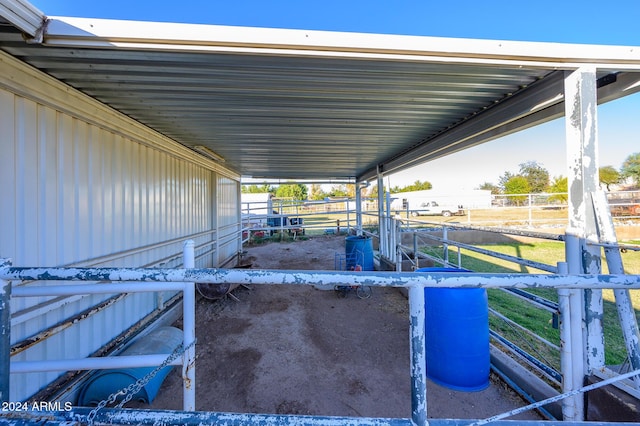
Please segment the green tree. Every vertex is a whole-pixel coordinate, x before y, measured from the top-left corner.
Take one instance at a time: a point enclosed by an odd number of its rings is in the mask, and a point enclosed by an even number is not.
[[[553,178],[553,180],[549,188],[549,191],[554,194],[549,197],[549,201],[558,201],[564,203],[568,202],[568,177],[558,176]]]
[[[605,166],[600,168],[599,169],[599,182],[605,185],[608,191],[610,191],[610,185],[614,185],[620,183],[621,179],[621,173],[612,166]]]
[[[429,190],[433,187],[431,183],[427,181],[421,182],[423,181],[417,180],[412,184],[401,188],[399,192],[408,192],[412,191]]]
[[[621,174],[623,178],[631,178],[635,184],[640,185],[640,152],[629,155],[622,164],[621,170]]]
[[[520,169],[519,174],[524,177],[528,181],[531,193],[538,193],[545,192],[549,185],[549,172],[543,167],[535,161],[529,161],[519,165]]]
[[[259,185],[254,184],[250,185],[242,185],[241,190],[242,193],[261,193],[274,192],[274,188],[271,186],[267,184]]]
[[[323,190],[321,185],[317,184],[312,184],[308,195],[310,200],[322,200],[327,197],[328,194]]]
[[[279,198],[291,198],[295,200],[303,200],[307,199],[307,186],[302,184],[285,184],[278,186],[275,192],[275,196]]]
[[[531,193],[531,188],[528,181],[525,177],[520,175],[517,175],[510,178],[504,185],[504,190],[505,194],[525,194]],[[526,195],[516,196],[509,197],[509,200],[517,205],[523,204],[527,199]]]
[[[500,187],[494,184],[489,182],[482,183],[484,184],[479,185],[477,189],[482,190],[487,190],[491,191],[491,194],[499,194],[501,191]]]
[[[502,192],[505,192],[505,186],[507,182],[511,179],[516,176],[516,175],[508,171],[505,171],[503,175],[499,177],[499,183],[498,185],[500,189],[501,187]]]

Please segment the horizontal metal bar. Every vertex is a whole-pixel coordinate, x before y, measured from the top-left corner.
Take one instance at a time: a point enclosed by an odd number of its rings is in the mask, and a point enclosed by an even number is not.
[[[132,368],[145,367],[156,367],[162,364],[172,354],[153,354],[149,355],[140,355],[86,358],[58,360],[24,361],[15,361],[11,362],[10,373],[20,373],[58,371],[93,370],[98,369]],[[182,358],[180,357],[171,363],[171,365],[182,365]]]
[[[640,288],[640,275],[598,275],[590,274],[578,275],[446,272],[424,272],[419,274],[411,272],[357,271],[272,270],[197,268],[188,269],[148,268],[46,268],[6,267],[0,269],[0,279],[13,280],[112,281],[170,282],[231,283],[251,285],[291,284],[302,285],[333,284],[340,283],[386,287],[409,287],[414,285],[426,287],[470,288],[544,288],[548,287],[561,288],[627,288],[631,289]],[[174,287],[158,287],[160,292],[169,288],[180,290],[179,283]],[[142,286],[139,291],[150,291],[150,287]],[[126,289],[137,289],[134,284]]]
[[[479,421],[471,423],[470,426],[478,426],[490,423],[495,425],[497,420],[513,416],[520,413],[549,404],[550,403],[562,400],[571,396],[581,394],[625,379],[640,375],[640,370],[635,370],[633,371],[619,376],[586,386],[555,396],[546,399],[529,405],[524,407],[522,407]],[[609,422],[600,424],[612,425]],[[568,423],[562,422],[563,425]]]
[[[109,298],[57,323],[40,330],[36,333],[29,336],[20,341],[14,343],[11,347],[11,357],[36,345],[68,328],[77,323],[103,311],[126,297],[128,293],[122,293]]]
[[[67,267],[86,267],[102,263],[109,262],[129,256],[141,253],[147,251],[168,246],[174,244],[183,242],[187,240],[194,239],[218,232],[214,229],[188,235],[164,241],[114,253],[107,255],[84,260],[65,265]],[[179,253],[179,257],[183,254]]]
[[[549,300],[544,298],[520,289],[505,289],[503,290],[526,301],[529,303],[554,314],[558,313],[558,303]]]
[[[514,263],[532,267],[541,270],[553,273],[557,273],[557,267],[550,265],[513,256],[501,253],[491,250],[483,249],[475,246],[446,239],[431,235],[427,237],[449,245],[455,246],[479,253],[505,260],[510,261]]]
[[[489,308],[489,312],[493,315],[502,320],[524,332],[529,336],[535,339],[554,350],[560,351],[560,347],[557,345],[547,340],[536,334],[532,331],[526,328],[514,321],[503,315],[494,309]]]
[[[412,421],[407,418],[377,418],[357,417],[311,416],[229,413],[195,411],[189,412],[179,411],[134,409],[104,408],[97,412],[94,420],[95,424],[152,426],[157,424],[168,425],[174,425],[197,426],[205,424],[222,424],[229,426],[251,425],[256,426],[282,426],[286,425],[309,426],[412,426]],[[0,418],[0,425],[14,425],[17,419],[24,424],[33,424],[39,421],[43,424],[74,426],[86,424],[86,418],[93,409],[84,407],[74,407],[68,411],[39,412],[35,411],[27,413],[1,413]],[[619,426],[629,426],[629,423],[615,422],[589,422],[526,420],[511,421],[497,420],[491,423],[492,426],[592,426],[596,425]],[[477,423],[478,419],[433,419],[429,418],[429,426],[463,426]]]
[[[514,235],[523,236],[541,239],[564,241],[564,234],[552,234],[540,232],[517,229],[494,227],[489,227],[473,225],[467,225],[452,223],[426,222],[419,222],[421,223],[441,227],[445,226],[449,228],[453,228],[463,230],[473,230],[510,235]],[[421,233],[421,231],[414,231],[413,232]],[[434,231],[426,231],[430,233]]]
[[[627,379],[613,383],[613,387],[614,386],[639,400],[640,400],[640,391],[635,387],[635,383],[631,380]],[[605,366],[606,367],[597,368],[593,370],[592,374],[597,377],[604,380],[613,378],[618,376],[620,372],[615,371]]]
[[[98,284],[66,285],[50,286],[41,286],[15,287],[12,291],[12,297],[33,297],[63,295],[90,294],[110,294],[136,292],[167,291],[180,291],[184,289],[184,283],[180,282],[156,282],[141,284],[137,283],[125,283],[114,284],[110,283]],[[88,281],[95,281],[89,278]]]
[[[497,340],[522,357],[528,362],[532,364],[551,378],[555,380],[560,384],[562,380],[562,376],[560,372],[549,366],[545,364],[515,344],[499,334],[492,330],[490,330],[490,335]]]
[[[605,248],[636,251],[640,251],[640,246],[636,245],[622,244],[607,243],[603,243],[587,241],[585,245],[592,246],[597,246]]]

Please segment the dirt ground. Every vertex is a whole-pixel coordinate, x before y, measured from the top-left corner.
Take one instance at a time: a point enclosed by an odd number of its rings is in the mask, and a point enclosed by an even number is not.
[[[229,298],[215,302],[200,297],[197,302],[196,410],[206,411],[375,417],[411,417],[408,300],[395,288],[375,288],[370,299],[359,299],[353,292],[341,300],[334,291],[307,286],[279,285],[236,289],[233,293],[240,301]],[[303,241],[272,243],[248,247],[244,261],[256,269],[334,269],[335,253],[344,253],[345,236],[322,236]],[[429,418],[485,418],[527,404],[494,378],[488,390],[477,392],[456,392],[428,382],[427,397]],[[182,383],[178,369],[174,369],[167,377],[153,404],[137,406],[158,409],[182,409]],[[536,413],[527,412],[516,417],[522,419],[541,419]]]

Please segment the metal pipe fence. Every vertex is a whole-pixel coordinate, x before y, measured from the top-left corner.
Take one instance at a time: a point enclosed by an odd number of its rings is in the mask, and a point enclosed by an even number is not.
[[[228,283],[238,283],[260,285],[285,284],[292,285],[313,285],[340,282],[349,285],[364,285],[385,287],[404,287],[409,289],[412,402],[411,423],[418,425],[427,425],[426,369],[424,339],[424,287],[472,288],[510,288],[640,288],[640,275],[575,275],[541,274],[525,275],[519,274],[429,273],[417,274],[413,273],[365,271],[355,273],[347,271],[294,271],[182,268],[178,269],[130,268],[38,268],[12,267],[6,260],[0,269],[0,278],[3,282],[18,280],[111,281],[126,281],[120,284],[93,284],[90,288],[85,285],[65,285],[70,293],[83,287],[83,291],[98,291],[100,287],[108,291],[113,291],[113,286],[127,285],[130,291],[148,291],[151,282],[157,282],[153,288],[164,288],[164,283],[178,282],[183,283],[203,282],[223,284]],[[188,373],[193,370],[193,353],[189,350],[183,362]],[[406,419],[387,419],[385,423],[377,423],[385,419],[375,419],[374,424],[405,424]],[[31,289],[21,289],[22,295],[45,293],[51,289]],[[192,302],[185,300],[185,314],[193,319]],[[185,345],[193,342],[193,335],[185,333]],[[353,424],[353,419],[331,422],[337,424]],[[287,423],[269,423],[274,424],[292,424],[294,417],[286,418]],[[186,402],[185,411],[193,410],[194,406]],[[3,301],[12,295],[7,291],[3,291]],[[8,353],[3,353],[3,364],[7,364]],[[8,395],[8,388],[2,388],[2,396]],[[186,267],[194,264],[186,261]],[[185,320],[185,328],[191,327]],[[185,298],[192,296],[185,293]]]
[[[490,228],[470,226],[459,224],[445,225],[437,223],[430,223],[429,228],[418,230],[404,227],[402,231],[413,234],[413,247],[400,246],[405,258],[411,258],[413,253],[413,265],[416,269],[420,258],[425,258],[447,267],[461,267],[460,248],[498,259],[548,272],[557,275],[561,265],[549,265],[458,242],[447,238],[447,228],[496,232]],[[562,361],[562,354],[558,346],[534,334],[533,340],[538,343],[531,345],[530,333],[520,331],[506,322],[506,317],[493,310],[490,315],[507,325],[503,327],[497,327],[498,322],[492,321],[492,339],[515,358],[545,377],[550,382],[561,388],[562,384],[562,372],[570,372],[565,377],[572,377],[570,367],[562,368],[560,364],[569,364]],[[571,321],[567,316],[564,321],[558,320],[562,314],[559,303],[548,300],[525,289],[509,288],[501,288],[501,290],[535,307],[551,313],[555,328],[567,328]],[[521,230],[502,229],[497,232],[534,238],[558,241],[564,241],[566,236]],[[455,265],[449,261],[448,252],[454,246],[458,251],[458,261]],[[537,348],[539,344],[549,348],[542,351],[551,353],[550,361]],[[575,324],[579,324],[578,317],[580,310],[578,306],[573,306]],[[566,290],[558,290],[558,297],[560,301],[564,300]],[[421,252],[419,247],[431,247],[431,254]],[[605,244],[598,244],[615,250],[621,247],[626,249],[626,245],[611,247]],[[433,231],[441,228],[442,237],[437,236]],[[563,338],[563,340],[570,353],[570,342]],[[580,361],[574,360],[569,362],[575,364],[577,372]],[[432,253],[442,249],[442,257]],[[629,246],[630,250],[635,250],[636,246]],[[614,272],[622,273],[621,268]],[[434,241],[439,246],[433,246]],[[570,312],[565,306],[565,312]],[[550,343],[540,343],[542,341]]]
[[[11,269],[9,260],[3,260],[0,264],[0,281],[3,285],[2,297],[2,354],[1,370],[3,381],[0,393],[3,403],[9,402],[9,374],[52,371],[67,371],[160,366],[171,354],[160,354],[53,360],[25,361],[10,361],[11,355],[10,332],[11,328],[9,302],[11,298],[20,297],[55,296],[70,296],[80,294],[103,294],[147,292],[181,291],[183,295],[183,345],[185,352],[180,360],[173,361],[168,365],[182,365],[183,371],[184,391],[183,406],[185,410],[195,410],[195,350],[193,346],[195,341],[195,282],[155,282],[139,285],[128,280],[109,280],[109,284],[89,273],[63,278],[65,274],[80,268],[38,268],[50,270],[42,274],[34,274],[29,278],[25,275],[19,279],[4,274],[5,269]],[[183,265],[192,269],[195,265],[195,244],[190,239],[183,244]],[[11,281],[44,281],[87,281],[92,283],[82,284],[14,286]],[[92,268],[85,268],[86,271],[96,271]],[[148,268],[157,271],[164,270]],[[114,283],[110,281],[122,281]]]

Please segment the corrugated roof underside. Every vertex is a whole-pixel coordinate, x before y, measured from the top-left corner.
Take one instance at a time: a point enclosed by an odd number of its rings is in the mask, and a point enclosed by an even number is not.
[[[131,117],[187,146],[205,145],[226,159],[225,165],[244,175],[285,179],[302,178],[326,179],[356,176],[474,114],[543,77],[549,71],[435,63],[344,58],[280,56],[216,53],[171,52],[64,48],[26,45],[16,32],[5,28],[0,33],[0,44],[4,50]]]

